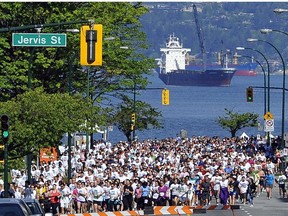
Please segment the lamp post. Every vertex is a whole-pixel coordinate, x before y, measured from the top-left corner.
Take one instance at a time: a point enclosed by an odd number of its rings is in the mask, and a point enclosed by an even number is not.
[[[266,74],[265,70],[263,66],[258,60],[253,57],[244,55],[239,55],[235,56],[238,58],[245,57],[243,58],[248,58],[252,59],[257,62],[257,64],[261,67],[264,77],[264,115],[267,111],[267,108],[266,110],[267,105],[266,100],[266,77],[265,79]]]
[[[264,115],[266,112],[266,111],[270,112],[270,68],[269,63],[267,59],[263,53],[258,50],[252,48],[240,47],[235,48],[238,50],[252,50],[258,53],[265,59],[267,66],[267,72],[268,76],[267,74],[268,82],[268,96],[267,101],[268,99],[267,104],[267,111],[266,108],[266,76],[264,72],[264,98],[265,110]]]
[[[285,80],[286,75],[285,68],[285,63],[283,58],[281,54],[277,48],[271,43],[267,41],[259,39],[248,38],[247,41],[250,42],[259,42],[257,41],[263,42],[270,45],[272,47],[273,47],[280,57],[282,62],[283,70],[283,78],[282,95],[282,127],[281,132],[282,144],[282,148],[284,145],[284,131],[285,123],[284,125],[285,119],[285,85],[286,87]]]

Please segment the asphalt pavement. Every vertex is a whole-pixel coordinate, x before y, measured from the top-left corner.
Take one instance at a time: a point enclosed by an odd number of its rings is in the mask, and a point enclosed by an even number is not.
[[[207,210],[207,213],[201,215],[210,216],[288,216],[288,198],[280,198],[279,195],[279,189],[277,184],[275,184],[272,193],[272,197],[269,201],[266,197],[266,192],[261,193],[259,197],[255,197],[254,199],[254,203],[253,207],[249,207],[251,206],[247,204],[245,206],[239,203],[240,205],[240,209],[228,210]],[[201,214],[192,214],[195,215],[199,215]]]

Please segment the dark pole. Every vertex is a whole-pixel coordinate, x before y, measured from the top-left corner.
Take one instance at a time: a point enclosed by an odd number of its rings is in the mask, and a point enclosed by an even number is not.
[[[283,73],[282,96],[282,129],[281,133],[282,139],[281,147],[284,148],[285,146],[284,138],[285,128],[285,98],[286,80],[286,75],[285,64],[282,56],[277,48],[272,44],[266,41],[262,41],[265,42],[266,42],[272,46],[276,51],[279,55],[281,59],[283,67]],[[260,30],[260,32],[265,34],[271,31],[278,32],[286,35],[287,37],[288,35],[288,33],[287,32],[275,29],[264,29]],[[281,9],[275,9],[274,12],[277,13],[287,12],[287,10],[286,9],[282,9],[282,12]]]
[[[4,197],[7,198],[8,196],[8,160],[8,149],[9,131],[9,119],[8,115],[4,114],[1,117],[1,122],[2,134],[1,138],[2,138],[3,145],[1,145],[2,150],[4,147]]]
[[[87,105],[87,107],[89,102],[90,88],[90,68],[88,65],[87,70],[87,89],[86,93]],[[86,124],[86,153],[90,152],[89,151],[89,140],[88,125],[88,119],[87,117]]]
[[[267,71],[268,87],[268,96],[267,111],[270,112],[270,66],[268,60],[263,53],[255,49],[251,48],[246,48],[246,47],[242,49],[257,51],[255,52],[259,53],[265,60],[267,65]],[[265,106],[266,106],[266,79],[265,72],[264,74],[264,96],[265,94],[264,98]],[[265,108],[265,112],[264,114],[266,113],[266,109]]]
[[[68,183],[67,181],[68,185],[70,182],[71,176],[72,178],[71,172],[71,168],[72,170],[71,165],[71,134],[72,133],[68,132]],[[72,73],[72,65],[73,59],[74,58],[70,57],[69,65],[68,76],[68,91],[70,96],[72,92],[72,81],[71,77]],[[75,55],[70,55],[73,56]]]
[[[270,66],[268,60],[263,53],[258,50],[251,48],[242,48],[244,49],[256,51],[258,53],[265,59],[267,66],[267,71],[268,87],[268,94],[267,111],[266,108],[266,76],[264,72],[264,102],[265,106],[264,111],[264,116],[266,113],[266,111],[270,112]],[[268,141],[269,146],[270,144],[270,132],[268,132],[267,135]]]
[[[4,195],[6,199],[8,196],[8,192],[9,188],[8,187],[8,164],[9,166],[8,159],[8,142],[4,143]]]
[[[256,61],[261,68],[264,76],[264,115],[267,111],[266,106],[267,108],[266,97],[266,73],[264,68],[262,64],[256,59],[250,56],[241,55],[241,57],[251,58],[252,59]]]
[[[28,90],[30,91],[32,87],[32,58],[34,54],[35,50],[35,47],[33,47],[31,55],[29,60],[28,77]],[[27,180],[28,180],[30,184],[31,182],[31,169],[32,157],[32,153],[29,149],[28,155],[27,153],[27,157],[26,160],[27,158],[26,164],[27,162]]]
[[[135,139],[135,133],[136,119],[137,119],[136,115],[135,111],[136,113],[136,83],[134,79],[133,82],[134,80],[133,93],[133,112],[135,115],[135,121],[133,129],[133,142]]]
[[[64,22],[57,23],[41,24],[30,25],[22,26],[12,27],[0,28],[0,32],[16,31],[19,30],[34,29],[38,28],[51,27],[56,27],[64,25],[80,24],[87,23],[91,24],[92,20],[84,20],[80,21]]]
[[[282,127],[281,134],[282,142],[281,144],[282,148],[284,147],[285,143],[284,143],[285,121],[285,96],[286,80],[286,76],[285,63],[283,58],[281,54],[277,48],[271,43],[267,41],[263,40],[258,40],[266,43],[273,47],[276,51],[280,57],[282,62],[283,70],[283,75],[282,98]]]

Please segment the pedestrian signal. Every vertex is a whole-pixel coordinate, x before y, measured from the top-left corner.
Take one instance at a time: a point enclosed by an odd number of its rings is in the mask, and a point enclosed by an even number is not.
[[[169,105],[170,101],[169,94],[169,90],[167,89],[163,89],[162,92],[162,105]]]
[[[253,88],[252,87],[248,87],[246,90],[246,98],[247,102],[253,102]]]

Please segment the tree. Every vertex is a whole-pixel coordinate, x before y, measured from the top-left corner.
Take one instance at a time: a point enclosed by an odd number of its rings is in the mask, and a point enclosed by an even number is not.
[[[144,130],[148,129],[149,125],[150,125],[154,128],[163,128],[163,123],[158,118],[162,117],[161,113],[156,109],[152,107],[148,104],[144,102],[136,100],[135,103],[135,111],[136,117],[135,130],[143,131]],[[131,136],[132,132],[131,127],[131,116],[133,112],[134,114],[134,100],[133,100],[127,96],[123,95],[122,102],[123,103],[118,104],[116,109],[114,111],[113,116],[114,124],[126,137],[129,142],[131,141]]]
[[[140,17],[149,10],[140,3],[118,2],[62,2],[58,3],[54,2],[41,2],[19,3],[0,3],[0,28],[5,28],[13,26],[24,26],[28,25],[67,22],[94,19],[95,23],[103,25],[103,65],[98,67],[93,67],[89,68],[89,95],[93,100],[93,105],[98,107],[100,111],[112,103],[111,98],[121,98],[121,94],[118,93],[118,89],[128,89],[127,82],[122,80],[132,75],[137,78],[137,84],[144,88],[148,82],[143,76],[150,73],[150,70],[156,66],[154,60],[146,57],[142,51],[147,48],[146,36],[141,27]],[[67,48],[39,47],[13,47],[11,44],[11,32],[1,33],[0,42],[0,101],[6,101],[16,97],[28,90],[28,78],[27,74],[31,71],[32,90],[40,86],[48,93],[64,93],[68,91],[69,74],[72,74],[72,91],[78,93],[86,93],[87,85],[87,69],[79,65],[79,34],[67,33]],[[80,28],[81,24],[73,24],[64,26],[48,27],[42,28],[41,32],[45,33],[50,32],[59,32],[69,29]],[[95,116],[89,116],[89,123],[102,121],[95,120]],[[35,29],[27,29],[22,32],[35,32]],[[115,38],[111,41],[104,39],[109,37]],[[120,49],[124,46],[129,49]],[[100,112],[105,113],[109,116],[109,112]]]
[[[248,113],[250,112],[239,114],[241,113],[233,112],[233,111],[226,108],[225,109],[226,116],[219,116],[217,122],[222,128],[227,130],[231,133],[231,137],[235,137],[238,130],[248,127],[255,127],[258,125],[257,117],[258,119],[259,115],[254,113]]]
[[[89,68],[89,79],[90,83],[89,94],[93,100],[93,104],[99,108],[106,107],[110,102],[111,97],[119,98],[118,89],[127,89],[125,79],[132,74],[138,78],[136,82],[144,88],[147,84],[147,80],[141,75],[150,73],[150,70],[155,67],[154,59],[147,58],[141,50],[147,49],[146,36],[141,27],[140,17],[149,10],[140,3],[118,2],[60,2],[22,3],[0,3],[0,28],[5,28],[13,26],[22,26],[36,24],[40,24],[68,22],[93,19],[95,23],[103,24],[103,65],[98,67],[93,67]],[[6,101],[16,97],[28,90],[28,78],[27,73],[31,72],[32,89],[41,86],[48,93],[63,93],[68,91],[69,74],[71,75],[72,91],[78,93],[86,93],[87,85],[87,69],[79,65],[79,34],[67,33],[67,47],[63,48],[43,47],[13,47],[11,44],[11,32],[7,33],[3,32],[0,38],[0,101]],[[53,32],[59,32],[69,29],[80,28],[81,24],[41,28],[42,33]],[[22,32],[35,32],[35,29],[27,29]],[[104,39],[109,37],[113,37],[112,42]],[[129,49],[120,49],[124,46]],[[88,121],[93,122],[93,118]]]
[[[33,91],[29,91],[9,101],[0,103],[0,113],[5,113],[9,115],[10,130],[9,147],[9,157],[12,159],[27,155],[28,153],[39,152],[40,149],[44,147],[56,147],[60,144],[60,140],[65,132],[69,132],[70,133],[81,130],[80,124],[81,126],[89,116],[93,116],[101,125],[101,113],[99,113],[99,108],[91,105],[79,95],[71,96],[68,94],[47,94],[40,88]],[[93,125],[89,124],[89,128]]]
[[[118,3],[112,2],[62,2],[58,3],[54,2],[40,2],[22,3],[19,2],[15,3],[0,3],[0,28],[5,28],[13,26],[24,26],[36,24],[41,24],[67,22],[94,19],[95,23],[103,24],[104,29],[103,38],[114,37],[113,41],[103,41],[103,66],[99,67],[93,67],[91,71],[91,92],[98,88],[94,83],[99,76],[94,79],[94,73],[101,71],[106,71],[100,75],[101,80],[110,80],[113,75],[129,70],[134,67],[135,59],[138,65],[142,68],[141,73],[147,73],[154,65],[154,60],[148,58],[141,54],[141,50],[146,49],[147,46],[145,33],[141,32],[141,24],[139,20],[142,15],[149,10],[141,5],[143,4],[123,2]],[[5,101],[27,91],[28,76],[27,75],[30,69],[32,73],[32,88],[35,87],[43,86],[45,91],[49,93],[63,92],[67,91],[68,71],[73,71],[72,77],[73,89],[76,92],[85,92],[87,79],[82,67],[79,63],[79,34],[67,33],[67,48],[39,47],[13,47],[11,43],[11,32],[1,33],[0,44],[0,86],[1,90],[0,95],[0,100]],[[50,32],[60,32],[66,29],[80,28],[81,24],[72,24],[68,25],[42,28],[41,32],[45,33]],[[22,30],[29,33],[35,32],[35,29]],[[103,92],[110,90],[111,93],[114,89],[105,87]],[[122,45],[130,48],[127,50],[119,49]],[[69,65],[72,66],[70,70]]]

